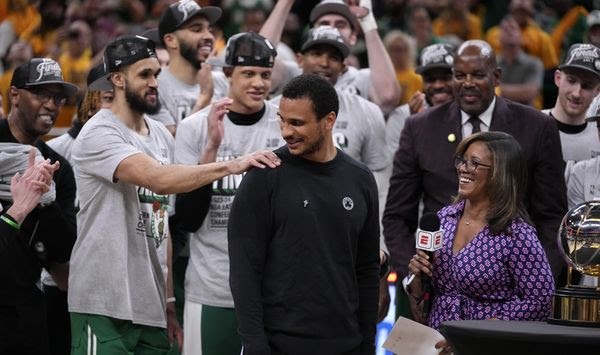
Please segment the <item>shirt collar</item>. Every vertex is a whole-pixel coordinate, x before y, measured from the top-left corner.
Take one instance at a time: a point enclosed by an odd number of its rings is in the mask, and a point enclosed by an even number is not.
[[[493,100],[491,103],[485,111],[478,116],[481,121],[488,127],[490,127],[493,113],[495,107],[496,99],[495,94]],[[465,125],[471,116],[465,112],[461,109],[461,117],[462,125]]]

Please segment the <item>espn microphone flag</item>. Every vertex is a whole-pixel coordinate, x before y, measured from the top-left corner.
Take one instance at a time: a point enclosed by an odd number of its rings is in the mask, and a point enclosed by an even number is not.
[[[417,232],[416,244],[416,248],[422,250],[432,252],[441,249],[443,240],[442,230],[440,228],[440,221],[436,214],[432,213],[425,213],[421,218]]]

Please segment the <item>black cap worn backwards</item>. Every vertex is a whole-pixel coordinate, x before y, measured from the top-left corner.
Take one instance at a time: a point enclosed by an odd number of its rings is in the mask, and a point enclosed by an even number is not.
[[[350,49],[341,35],[337,28],[329,26],[321,26],[316,28],[311,29],[308,33],[307,38],[301,48],[301,52],[303,53],[312,47],[319,44],[323,44],[330,45],[334,47],[339,50],[342,55],[342,58],[345,59],[349,55]]]
[[[105,74],[97,79],[88,86],[93,90],[111,90],[106,88],[104,81],[108,81],[111,74],[126,66],[147,58],[157,58],[154,42],[148,38],[137,35],[127,35],[116,38],[107,45],[104,54],[104,68]]]
[[[222,12],[220,8],[211,6],[201,7],[193,0],[181,0],[174,3],[168,7],[162,15],[160,19],[158,28],[160,41],[164,43],[163,36],[166,34],[171,33],[177,30],[188,20],[198,15],[204,15],[212,25],[220,18]]]
[[[420,65],[415,70],[416,73],[421,74],[428,70],[437,68],[452,69],[453,61],[453,57],[455,50],[454,46],[447,44],[434,44],[423,48],[420,58]]]
[[[87,78],[87,82],[88,90],[97,91],[108,91],[113,89],[111,83],[105,78],[101,80],[107,73],[105,69],[104,63],[100,63],[91,69],[88,73]]]
[[[76,85],[66,82],[63,79],[61,68],[57,62],[48,58],[33,58],[16,68],[13,74],[10,85],[20,89],[25,89],[36,86],[52,84],[57,84],[63,87],[66,96],[71,96],[76,94],[78,90]]]
[[[581,69],[594,74],[600,80],[600,49],[592,44],[573,44],[570,48],[563,64],[559,65],[558,69],[574,68]]]
[[[242,66],[273,67],[275,58],[277,53],[274,47],[269,40],[254,32],[246,32],[233,35],[227,42],[225,58],[208,58],[207,63],[211,65],[225,67]]]

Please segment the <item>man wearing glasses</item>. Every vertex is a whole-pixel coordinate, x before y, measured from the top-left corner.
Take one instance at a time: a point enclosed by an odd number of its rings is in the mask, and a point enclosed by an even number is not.
[[[9,176],[8,171],[10,165],[15,163],[21,166],[27,161],[27,155],[10,153],[23,149],[23,145],[35,146],[44,158],[54,163],[58,161],[60,166],[53,176],[56,197],[50,202],[46,201],[43,207],[38,206],[25,220],[19,228],[30,238],[22,244],[27,257],[24,261],[22,254],[2,253],[2,259],[16,269],[29,270],[29,279],[11,280],[10,276],[3,271],[0,295],[0,306],[2,313],[0,323],[11,327],[10,331],[0,327],[2,334],[15,334],[8,339],[1,338],[0,353],[20,353],[47,354],[49,349],[46,322],[46,314],[42,293],[36,286],[42,266],[50,271],[60,290],[66,290],[68,268],[65,264],[69,261],[71,250],[76,238],[76,223],[74,203],[76,190],[73,171],[68,161],[53,150],[40,138],[48,133],[55,123],[60,109],[68,97],[76,94],[77,86],[63,81],[61,69],[58,63],[50,59],[33,58],[16,69],[12,78],[10,90],[11,110],[7,119],[0,120],[0,152],[2,156],[0,164],[3,176]],[[17,344],[18,348],[10,348],[10,341]],[[13,320],[6,318],[10,313],[14,316]],[[4,312],[11,308],[13,312]]]
[[[401,134],[399,148],[395,155],[394,164],[383,221],[385,239],[390,252],[392,265],[402,279],[407,273],[407,266],[415,250],[414,233],[417,227],[419,214],[419,203],[422,199],[424,207],[423,213],[436,212],[442,207],[450,203],[458,188],[453,156],[458,144],[463,138],[480,131],[501,131],[511,134],[521,145],[528,162],[528,187],[525,202],[553,270],[555,278],[560,274],[562,262],[555,243],[557,229],[563,214],[567,210],[566,195],[560,140],[556,124],[547,116],[529,107],[495,96],[494,89],[499,83],[500,73],[493,50],[485,41],[474,40],[463,43],[454,55],[452,84],[455,100],[409,117]]]

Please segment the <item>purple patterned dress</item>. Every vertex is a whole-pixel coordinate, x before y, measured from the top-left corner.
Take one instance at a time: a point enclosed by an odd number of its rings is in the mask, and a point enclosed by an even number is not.
[[[458,223],[463,211],[464,201],[445,207],[438,212],[444,232],[443,248],[435,254],[432,282],[435,294],[428,320],[429,325],[435,329],[439,329],[441,323],[450,320],[475,320],[493,318],[504,320],[544,320],[550,315],[552,294],[554,290],[554,280],[544,251],[538,240],[535,228],[519,218],[513,220],[510,227],[513,233],[490,234],[489,226],[485,226],[474,239],[454,256],[452,247]]]

